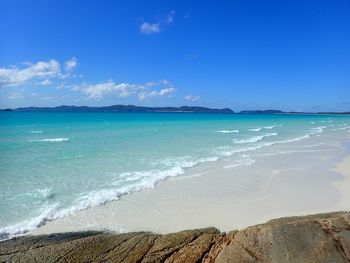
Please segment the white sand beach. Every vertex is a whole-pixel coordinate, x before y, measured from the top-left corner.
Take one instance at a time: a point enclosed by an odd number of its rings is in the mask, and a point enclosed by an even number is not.
[[[338,164],[334,170],[342,175],[343,177],[341,180],[333,182],[335,186],[341,194],[341,198],[337,204],[337,209],[340,210],[349,210],[350,194],[350,190],[349,192],[350,186],[350,156],[348,156],[345,158],[339,163]]]
[[[254,152],[250,157],[254,159],[254,163],[237,167],[232,167],[227,163],[221,161],[198,166],[188,170],[185,175],[169,179],[159,184],[156,188],[143,190],[129,195],[123,196],[118,200],[75,213],[65,218],[58,219],[48,223],[30,233],[35,234],[84,230],[104,230],[120,232],[141,231],[150,231],[160,233],[167,233],[181,230],[212,226],[216,227],[222,231],[244,228],[251,225],[261,223],[272,218],[342,210],[350,210],[349,200],[350,196],[348,192],[350,179],[350,158],[347,147],[348,138],[342,138],[342,142],[327,144],[321,143],[315,138],[306,146],[302,143],[290,145],[277,145]]]

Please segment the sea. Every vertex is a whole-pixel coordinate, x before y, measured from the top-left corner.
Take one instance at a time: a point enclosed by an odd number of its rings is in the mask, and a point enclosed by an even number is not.
[[[295,144],[317,150],[321,145],[332,144],[349,135],[350,129],[350,116],[336,115],[303,115],[281,114],[268,115],[250,114],[209,114],[187,113],[107,113],[0,112],[0,240],[26,233],[41,226],[49,221],[68,216],[75,212],[116,200],[125,195],[148,188],[153,188],[169,177],[185,176],[189,168],[222,161],[231,168],[253,165],[252,153],[270,148],[269,155],[273,145],[284,145],[286,149]]]

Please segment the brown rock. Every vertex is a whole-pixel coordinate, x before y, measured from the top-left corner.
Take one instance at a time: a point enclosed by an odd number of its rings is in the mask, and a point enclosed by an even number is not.
[[[299,217],[295,217],[276,219],[263,224],[247,228],[243,230],[226,233],[220,233],[217,229],[213,228],[190,230],[164,235],[158,235],[144,232],[119,234],[97,232],[71,233],[56,234],[40,236],[26,236],[0,242],[0,262],[110,262],[203,262],[207,263],[218,262],[252,263],[261,262],[267,263],[300,262],[314,263],[319,262],[350,262],[350,212],[339,212]]]
[[[163,262],[167,258],[177,251],[203,234],[216,234],[220,232],[214,228],[206,228],[208,229],[188,230],[183,231],[176,233],[168,234],[161,236],[155,241],[153,246],[150,249],[141,262]]]
[[[271,221],[265,224],[248,228],[237,233],[232,243],[221,251],[217,258],[217,262],[310,262],[349,262],[332,236],[323,229],[320,221],[329,219],[329,215],[325,214],[323,219],[322,215],[314,216],[286,218]],[[331,222],[337,222],[337,226],[341,228],[347,226],[347,224],[340,224],[344,218],[335,213],[331,217]]]
[[[239,231],[232,231],[226,234],[224,233],[217,235],[214,239],[214,243],[211,248],[209,252],[205,256],[202,261],[204,263],[213,263],[222,249],[227,246],[233,241],[234,237],[234,235]]]
[[[349,260],[350,260],[350,230],[343,230],[337,235],[340,241],[340,242],[342,249],[346,255]]]
[[[177,252],[167,259],[166,259],[165,263],[178,263],[182,262],[193,263],[200,262],[204,255],[210,250],[215,234],[203,234],[195,240],[181,249]]]

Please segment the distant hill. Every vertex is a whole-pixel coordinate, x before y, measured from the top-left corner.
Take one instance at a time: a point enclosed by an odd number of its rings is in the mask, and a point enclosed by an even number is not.
[[[97,107],[81,106],[73,106],[61,105],[63,106],[51,107],[24,107],[12,109],[0,109],[0,111],[30,112],[122,112],[126,113],[128,112],[141,113],[168,112],[172,112],[197,113],[206,113],[229,114],[293,114],[299,115],[306,114],[331,114],[346,115],[350,115],[350,112],[286,112],[284,111],[271,109],[267,110],[246,110],[236,113],[229,108],[225,108],[219,109],[194,106],[168,107],[146,107],[131,105],[117,105]]]
[[[286,114],[305,115],[310,115],[314,114],[318,115],[331,114],[346,115],[350,115],[350,112],[294,112],[296,111],[287,112],[279,110],[243,110],[245,111],[241,111],[237,114]]]
[[[241,114],[276,114],[287,113],[280,110],[245,110],[243,111],[238,112]]]
[[[230,114],[234,113],[230,108],[217,109],[209,108],[193,106],[169,107],[145,107],[130,105],[116,105],[100,107],[76,106],[70,106],[62,105],[64,106],[52,107],[25,107],[13,109],[13,111],[20,112],[140,112],[144,112],[142,113],[149,112],[179,112],[202,113],[213,113]],[[10,111],[9,109],[5,109],[5,111]]]

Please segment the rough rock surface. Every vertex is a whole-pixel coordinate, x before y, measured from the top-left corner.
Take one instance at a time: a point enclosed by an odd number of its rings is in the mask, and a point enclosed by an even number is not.
[[[350,262],[350,212],[339,212],[334,213],[276,219],[263,224],[236,231],[221,233],[215,228],[200,229],[183,231],[176,233],[161,235],[145,232],[118,234],[98,232],[88,232],[66,233],[37,236],[26,236],[0,242],[0,262],[149,262],[184,262],[188,263],[203,262],[208,263],[215,262],[219,263],[226,262],[267,262],[275,263],[292,262],[306,262],[311,263],[316,262],[333,263]]]

